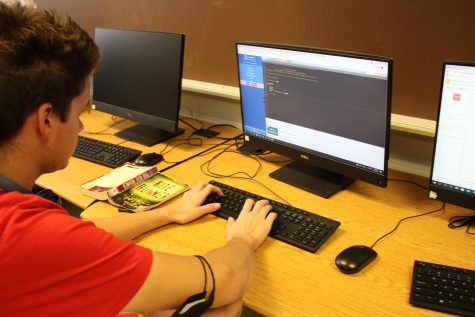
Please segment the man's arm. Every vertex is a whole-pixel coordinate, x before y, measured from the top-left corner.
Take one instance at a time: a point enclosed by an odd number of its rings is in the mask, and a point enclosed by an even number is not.
[[[207,252],[204,256],[210,264],[215,277],[215,297],[213,307],[220,307],[233,303],[242,297],[249,284],[252,275],[255,251],[267,236],[273,222],[276,217],[275,213],[269,213],[271,207],[266,200],[255,203],[251,200],[247,200],[241,213],[237,220],[229,218],[226,233],[228,241],[224,246]],[[190,296],[202,292],[204,284],[204,274],[202,265],[196,257],[173,255],[155,252],[152,267],[144,284],[124,309],[126,311],[132,311],[149,313],[157,310],[177,308],[181,304]],[[212,289],[211,277],[208,272],[207,295]]]
[[[214,212],[220,208],[220,204],[217,203],[200,206],[209,194],[214,193],[219,195],[223,195],[220,189],[207,183],[202,182],[194,186],[188,191],[183,196],[179,201],[160,208],[145,212],[135,213],[126,213],[111,217],[92,219],[91,220],[96,226],[109,232],[120,238],[128,240],[134,239],[147,232],[171,223],[176,223],[183,224],[194,220],[208,213]]]

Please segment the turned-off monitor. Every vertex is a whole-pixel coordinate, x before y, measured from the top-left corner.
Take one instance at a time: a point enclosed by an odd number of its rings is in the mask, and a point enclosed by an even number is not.
[[[101,52],[101,62],[94,75],[93,86],[93,99],[97,109],[108,113],[132,120],[139,124],[130,129],[119,132],[118,136],[147,145],[152,145],[182,132],[178,127],[185,35],[177,33],[139,31],[118,29],[96,28],[95,33],[95,40]]]
[[[263,148],[291,157],[295,161],[270,176],[327,197],[349,184],[355,178],[383,187],[387,184],[392,72],[392,60],[385,58],[337,51],[258,43],[237,43],[237,51],[245,147]]]

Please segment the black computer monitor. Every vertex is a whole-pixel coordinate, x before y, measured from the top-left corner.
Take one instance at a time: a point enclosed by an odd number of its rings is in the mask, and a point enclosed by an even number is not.
[[[93,98],[96,109],[138,122],[135,126],[117,133],[119,137],[149,146],[172,137],[184,131],[178,128],[181,93],[182,74],[185,34],[97,28],[95,32],[95,40],[101,52],[102,60],[94,75],[93,84]]]
[[[244,136],[244,150],[252,152],[255,148],[273,151],[293,159],[294,161],[270,175],[285,182],[326,197],[350,184],[356,178],[383,187],[387,184],[391,103],[392,63],[391,59],[351,53],[309,48],[257,43],[237,43],[237,51]]]
[[[429,188],[429,197],[467,208],[475,209],[475,63],[451,62],[446,62],[443,66],[439,108]]]

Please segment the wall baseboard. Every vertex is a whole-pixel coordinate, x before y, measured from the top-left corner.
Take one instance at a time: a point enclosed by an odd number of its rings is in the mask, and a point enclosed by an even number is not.
[[[430,167],[431,163],[436,122],[432,120],[406,116],[392,113],[391,118],[390,153],[389,166],[392,169],[426,177],[430,175]],[[242,129],[239,88],[235,87],[197,81],[183,78],[182,85],[181,115],[185,117],[191,117],[209,122],[223,124],[228,124],[236,127]]]

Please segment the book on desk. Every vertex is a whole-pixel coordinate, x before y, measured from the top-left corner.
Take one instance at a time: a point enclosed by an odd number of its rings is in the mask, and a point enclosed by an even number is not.
[[[108,197],[110,203],[118,207],[120,211],[142,212],[154,208],[188,190],[190,187],[189,185],[176,180],[159,173],[155,173],[155,174],[134,185],[123,191]],[[110,196],[111,192],[108,193]]]
[[[130,163],[126,163],[109,172],[83,184],[80,185],[81,193],[87,196],[100,200],[107,200],[109,196],[113,196],[118,193],[123,191],[151,176],[158,172],[157,166],[138,166]]]
[[[189,189],[189,185],[166,176],[158,172],[156,166],[138,166],[130,163],[126,163],[108,173],[81,185],[81,189],[82,193],[99,200],[107,200],[112,204],[123,210],[135,212],[148,210],[154,208],[168,200],[173,198]]]

